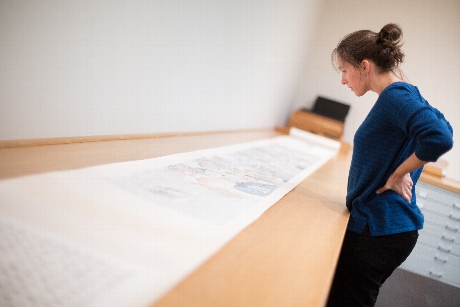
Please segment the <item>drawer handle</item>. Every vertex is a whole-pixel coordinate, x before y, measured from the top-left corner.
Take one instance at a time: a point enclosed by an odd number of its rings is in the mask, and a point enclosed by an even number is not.
[[[442,273],[436,273],[431,270],[430,269],[429,275],[437,278],[441,278],[442,277]]]
[[[442,240],[446,241],[447,242],[452,243],[456,240],[455,239],[454,237],[448,237],[448,236],[443,234],[442,236]]]
[[[458,216],[453,215],[455,214],[450,213],[449,216],[449,218],[456,221],[460,221],[460,217]]]
[[[460,204],[459,203],[454,201],[453,206],[454,209],[459,210],[460,210]]]
[[[434,259],[435,261],[440,263],[445,264],[447,262],[447,258],[443,258],[437,255],[434,257]]]
[[[457,226],[453,226],[449,224],[446,224],[445,226],[446,230],[453,232],[457,232],[459,231],[459,227]]]
[[[451,248],[450,247],[446,247],[441,244],[439,244],[438,249],[439,250],[443,252],[449,253],[451,250]]]
[[[419,196],[422,198],[427,198],[428,194],[426,191],[421,191],[418,193],[418,197]]]

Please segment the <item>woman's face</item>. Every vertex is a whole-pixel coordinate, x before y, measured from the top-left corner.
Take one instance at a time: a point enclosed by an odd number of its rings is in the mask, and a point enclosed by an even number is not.
[[[363,75],[363,71],[362,71],[350,64],[346,62],[341,62],[339,68],[342,73],[341,83],[348,86],[355,94],[357,96],[361,96],[365,94],[368,90],[365,85]]]

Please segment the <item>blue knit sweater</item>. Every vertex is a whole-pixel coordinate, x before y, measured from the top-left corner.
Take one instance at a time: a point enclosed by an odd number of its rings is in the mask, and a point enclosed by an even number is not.
[[[370,112],[355,134],[352,159],[349,175],[346,205],[351,214],[347,229],[360,234],[368,223],[371,235],[375,236],[399,233],[423,228],[424,216],[416,204],[415,185],[422,171],[422,167],[410,174],[413,181],[412,199],[410,204],[401,196],[392,190],[388,190],[380,195],[376,194],[376,190],[383,186],[397,167],[413,153],[422,161],[435,161],[443,154],[453,147],[453,129],[441,112],[431,106],[421,95],[416,87],[404,82],[397,82],[390,85],[382,91]]]

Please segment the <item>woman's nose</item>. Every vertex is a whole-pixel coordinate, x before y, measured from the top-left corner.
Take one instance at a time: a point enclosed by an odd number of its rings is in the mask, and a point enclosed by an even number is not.
[[[344,73],[342,73],[341,78],[341,84],[345,85],[347,82],[346,81],[346,77],[345,79]]]

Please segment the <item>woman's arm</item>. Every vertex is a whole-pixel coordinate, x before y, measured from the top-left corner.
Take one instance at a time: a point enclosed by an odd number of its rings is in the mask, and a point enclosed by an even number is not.
[[[385,185],[376,191],[377,194],[381,194],[387,190],[392,190],[401,195],[404,199],[410,203],[412,196],[412,188],[413,184],[412,180],[410,176],[410,172],[414,171],[425,165],[428,161],[423,161],[417,158],[414,152],[410,157],[403,162],[390,176],[387,181]]]

